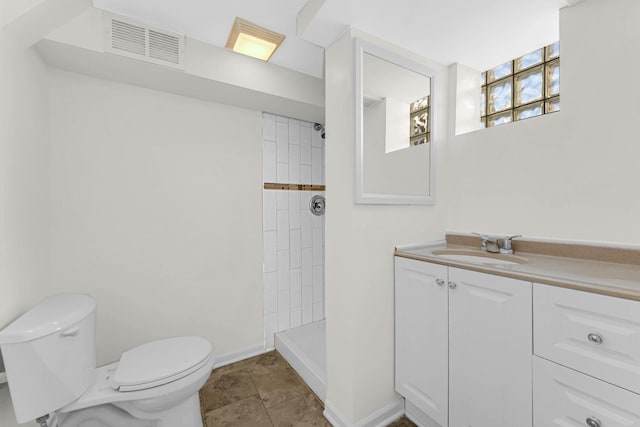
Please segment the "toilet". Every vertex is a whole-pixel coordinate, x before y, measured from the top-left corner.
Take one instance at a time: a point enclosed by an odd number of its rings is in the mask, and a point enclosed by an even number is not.
[[[46,298],[29,310],[0,332],[0,350],[3,356],[14,410],[18,424],[38,419],[41,425],[51,427],[202,427],[198,392],[211,373],[214,362],[211,344],[201,337],[176,337],[150,342],[124,352],[118,362],[96,368],[95,339],[96,304],[92,296],[81,294],[58,294]]]

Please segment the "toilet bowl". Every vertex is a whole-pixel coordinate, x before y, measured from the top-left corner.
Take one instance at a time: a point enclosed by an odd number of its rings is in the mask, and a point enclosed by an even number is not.
[[[214,362],[210,342],[198,337],[176,337],[150,342],[124,352],[118,362],[95,368],[95,303],[89,295],[63,294],[46,298],[0,332],[0,349],[3,354],[16,417],[19,424],[51,414],[48,423],[49,427],[80,427],[89,426],[112,427],[202,427],[198,392],[210,375]]]

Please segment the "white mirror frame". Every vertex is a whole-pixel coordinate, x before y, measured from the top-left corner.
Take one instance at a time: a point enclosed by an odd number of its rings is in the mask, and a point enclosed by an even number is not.
[[[355,124],[356,158],[355,195],[355,204],[390,204],[413,205],[435,205],[435,155],[433,126],[435,113],[433,106],[436,105],[434,101],[434,72],[426,66],[383,48],[355,37]],[[421,195],[388,194],[372,193],[365,193],[364,188],[364,131],[363,108],[363,56],[365,52],[430,78],[430,84],[431,108],[429,114],[429,118],[431,126],[431,140],[429,144],[429,194]]]

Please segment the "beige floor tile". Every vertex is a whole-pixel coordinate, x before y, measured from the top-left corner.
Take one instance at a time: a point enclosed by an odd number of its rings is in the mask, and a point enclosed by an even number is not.
[[[311,392],[293,397],[277,405],[266,409],[275,427],[332,427],[323,416],[323,405],[315,395]]]
[[[259,397],[255,396],[235,402],[207,413],[205,417],[206,427],[273,427],[268,415]]]
[[[221,374],[217,373],[212,374],[207,382],[200,392],[203,413],[206,414],[211,411],[252,396],[257,396],[258,392],[253,382],[250,374],[240,371]]]
[[[331,427],[322,415],[323,409],[322,402],[318,399],[278,352],[273,351],[214,370],[200,393],[201,403],[206,427],[232,426],[237,427],[270,427],[274,425],[280,427]],[[402,424],[395,427],[407,427]]]
[[[255,358],[255,362],[251,369],[252,375],[260,375],[272,373],[281,371],[291,369],[289,365],[285,359],[278,353],[278,352],[274,351],[269,353],[264,354]]]
[[[292,368],[288,367],[285,369],[277,369],[268,373],[253,375],[252,378],[265,407],[268,408],[279,404],[293,397],[307,393],[309,389]]]
[[[220,374],[239,371],[254,374],[266,374],[275,370],[286,368],[288,365],[285,359],[280,354],[275,351],[273,351],[218,368],[213,371],[213,374]]]

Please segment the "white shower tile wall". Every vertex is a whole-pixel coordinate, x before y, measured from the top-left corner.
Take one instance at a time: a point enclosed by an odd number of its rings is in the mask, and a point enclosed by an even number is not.
[[[324,216],[314,216],[309,209],[310,200],[315,195],[325,193],[319,191],[263,190],[264,267],[264,305],[265,347],[270,348],[274,346],[274,333],[324,319]],[[319,131],[315,131],[314,123],[263,113],[263,177],[265,183],[324,185],[324,142]]]

